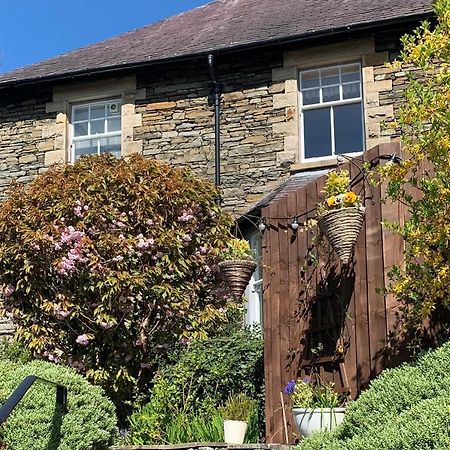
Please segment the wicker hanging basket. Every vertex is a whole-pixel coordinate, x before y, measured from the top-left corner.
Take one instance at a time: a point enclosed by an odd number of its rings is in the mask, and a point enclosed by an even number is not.
[[[220,270],[225,280],[235,299],[238,300],[242,297],[247,286],[256,267],[256,262],[249,260],[229,260],[220,262],[219,265]]]
[[[335,250],[343,264],[348,264],[351,259],[355,245],[358,239],[365,216],[365,211],[357,207],[348,207],[340,209],[330,210],[321,215],[318,219],[318,223],[321,230],[325,235],[334,250]]]

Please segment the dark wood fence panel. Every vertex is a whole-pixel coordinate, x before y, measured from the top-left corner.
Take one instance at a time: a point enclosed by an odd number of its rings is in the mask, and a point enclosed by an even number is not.
[[[321,177],[261,210],[268,226],[263,238],[264,321],[266,394],[266,430],[268,442],[285,443],[294,439],[294,431],[288,398],[282,392],[288,381],[309,372],[311,362],[318,353],[322,352],[323,369],[320,373],[324,380],[349,387],[353,398],[368,385],[369,381],[389,364],[385,345],[389,335],[396,325],[397,306],[393,297],[381,295],[377,290],[385,288],[387,269],[402,259],[402,239],[383,229],[381,222],[385,220],[404,220],[406,211],[400,205],[380,202],[385,193],[384,186],[370,187],[361,176],[362,161],[355,160],[343,165],[357,182],[352,188],[365,199],[366,218],[356,246],[352,264],[343,268],[326,243],[322,241],[317,264],[305,266],[306,256],[316,241],[313,230],[295,233],[289,226],[293,218],[298,217],[301,223],[315,216],[315,208],[323,199],[322,191],[326,177]],[[366,162],[381,156],[400,153],[400,144],[383,144],[365,153]],[[304,294],[305,283],[308,279],[312,289],[310,297]]]

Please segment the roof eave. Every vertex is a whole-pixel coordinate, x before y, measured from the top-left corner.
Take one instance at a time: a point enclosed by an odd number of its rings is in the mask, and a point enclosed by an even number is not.
[[[84,70],[33,78],[23,78],[23,79],[0,82],[0,89],[14,88],[19,86],[40,84],[50,82],[65,81],[78,78],[126,71],[164,64],[182,61],[199,59],[206,56],[211,53],[220,54],[249,50],[256,48],[270,47],[298,43],[303,43],[322,39],[333,36],[338,36],[349,35],[358,32],[371,31],[375,31],[395,25],[405,24],[418,22],[434,17],[434,12],[430,12],[405,16],[373,22],[365,22],[338,28],[332,28],[318,32],[314,32],[293,36],[278,38],[207,50],[201,52],[182,55],[178,55],[167,58],[161,58],[149,61],[144,61],[135,63],[115,65],[96,69]]]

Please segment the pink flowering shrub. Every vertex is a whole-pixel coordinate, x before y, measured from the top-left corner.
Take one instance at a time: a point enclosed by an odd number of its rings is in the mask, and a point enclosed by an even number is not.
[[[38,357],[72,366],[109,390],[124,390],[129,394],[132,387],[145,385],[154,372],[158,359],[174,344],[205,336],[227,319],[226,310],[234,305],[216,282],[217,263],[222,249],[228,240],[231,220],[215,203],[217,192],[211,183],[198,178],[188,169],[175,169],[165,164],[135,156],[126,161],[107,155],[82,158],[75,164],[54,168],[41,175],[29,186],[15,185],[0,209],[0,284],[4,292],[0,302],[0,314],[13,317],[17,325],[16,337]]]

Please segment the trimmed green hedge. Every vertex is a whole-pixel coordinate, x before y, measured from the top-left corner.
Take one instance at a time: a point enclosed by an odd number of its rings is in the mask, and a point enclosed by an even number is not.
[[[446,449],[450,448],[450,342],[436,350],[425,353],[413,363],[403,365],[397,368],[384,371],[371,385],[370,389],[363,393],[360,398],[349,406],[343,424],[331,433],[319,433],[301,443],[297,450],[417,450]]]
[[[106,398],[101,388],[90,384],[85,378],[79,375],[72,369],[41,361],[34,361],[24,364],[0,359],[0,405],[4,401],[26,376],[33,375],[63,384],[68,387],[68,410],[66,414],[62,415],[60,410],[55,406],[55,387],[40,383],[34,385],[9,417],[3,426],[4,440],[7,449],[16,450],[106,450],[113,444],[117,436],[116,419],[114,407],[111,401]]]

